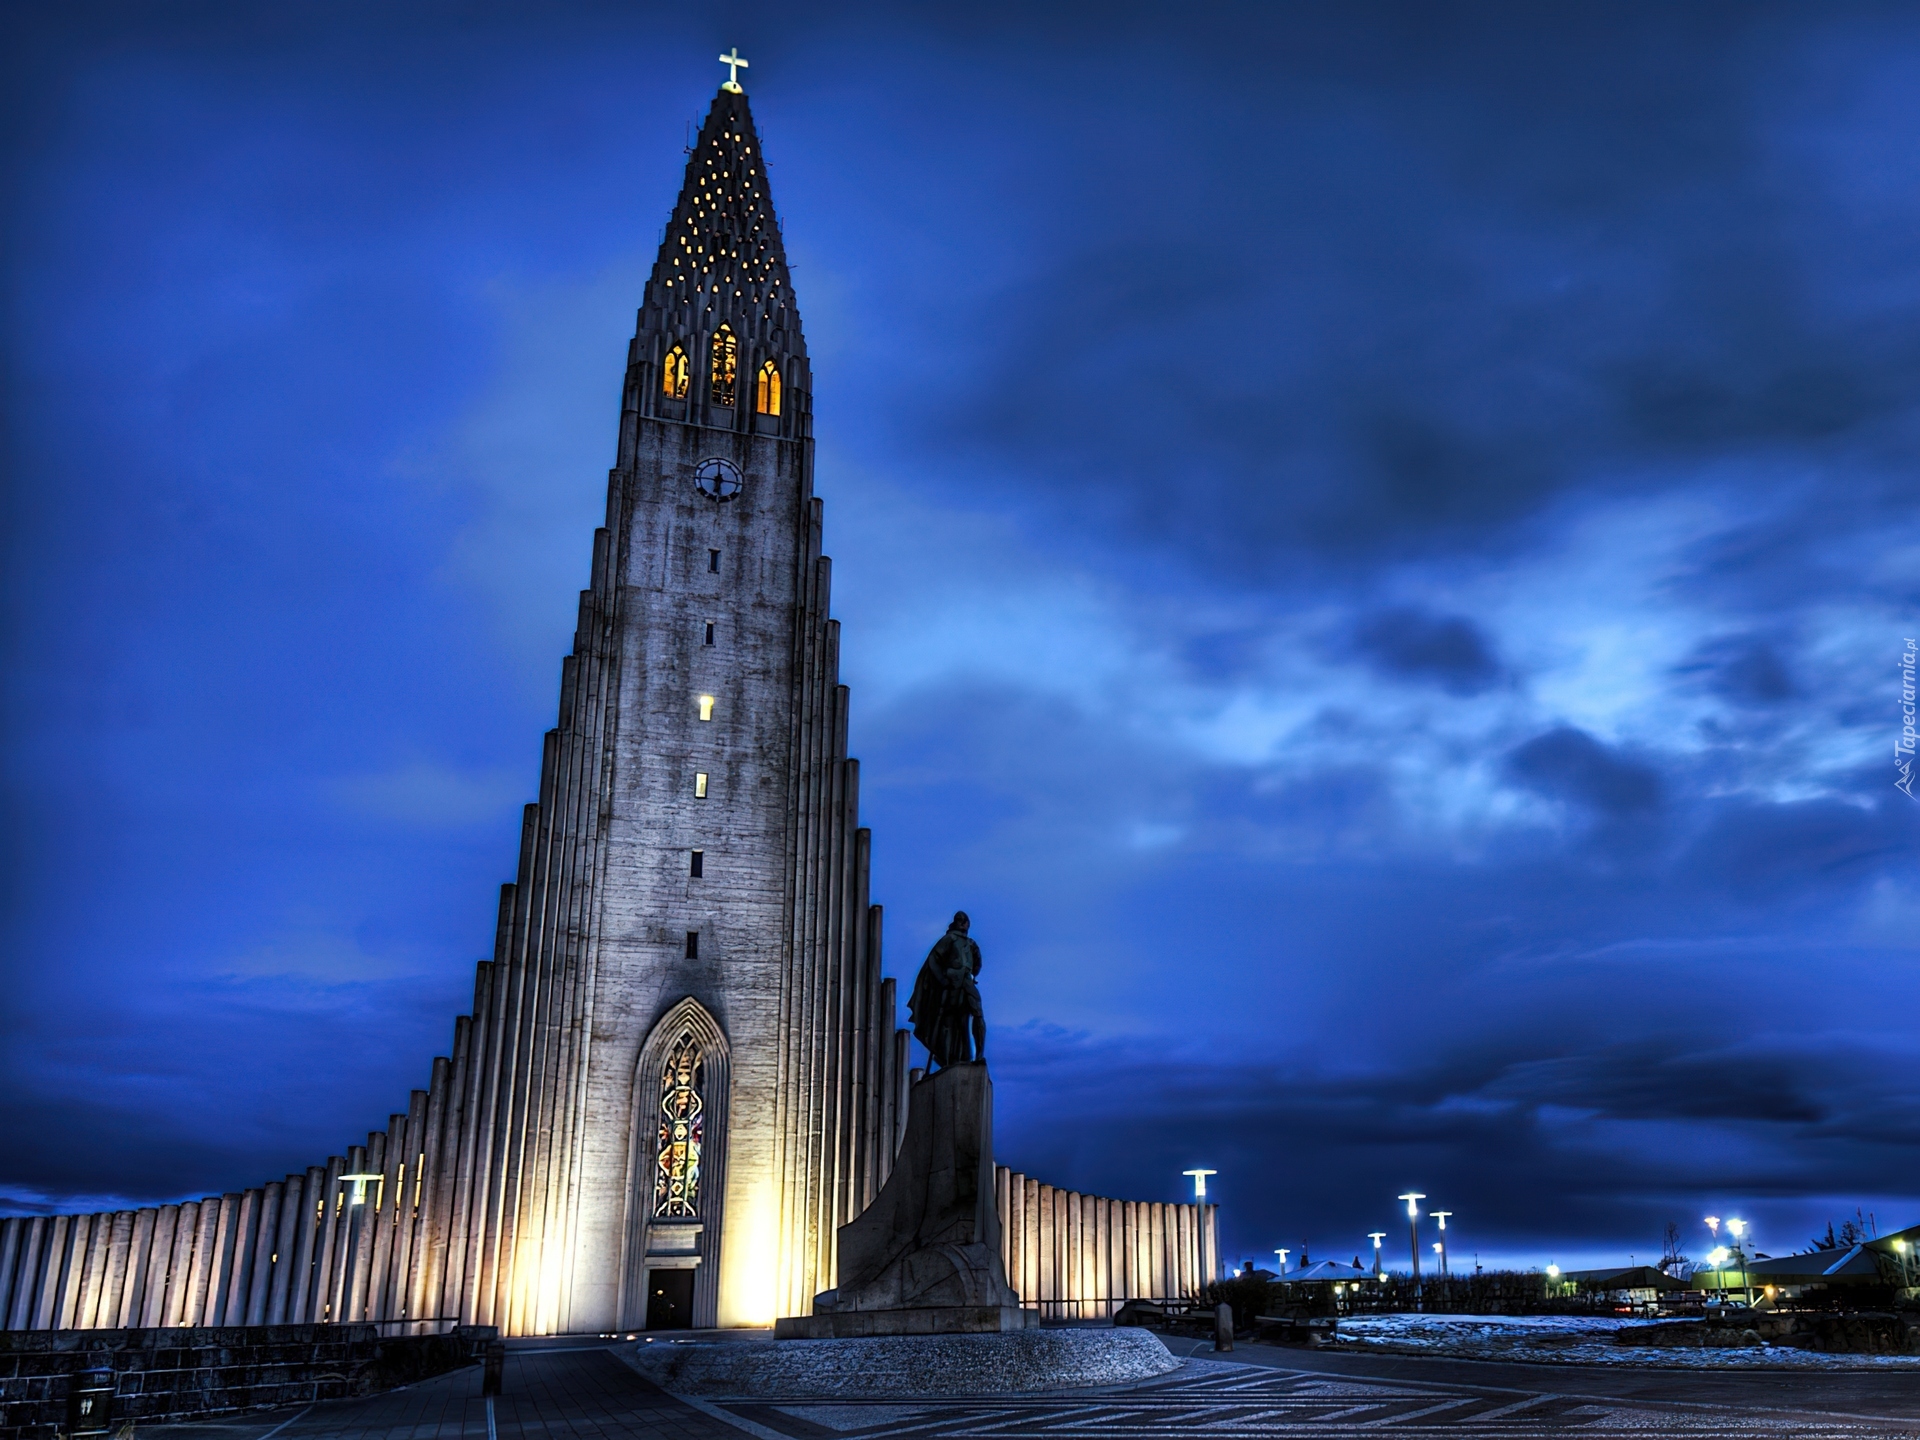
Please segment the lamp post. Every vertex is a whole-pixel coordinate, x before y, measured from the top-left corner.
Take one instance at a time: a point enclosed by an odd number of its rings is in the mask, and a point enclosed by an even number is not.
[[[1274,1252],[1278,1258],[1280,1277],[1284,1278],[1286,1267],[1286,1259],[1290,1252],[1290,1248],[1277,1248]]]
[[[1386,1232],[1369,1232],[1369,1237],[1373,1243],[1374,1257],[1374,1270],[1376,1279],[1383,1282],[1385,1278],[1382,1249]]]
[[[1196,1203],[1204,1201],[1207,1195],[1206,1182],[1206,1177],[1217,1174],[1217,1170],[1200,1168],[1184,1170],[1183,1175],[1192,1177],[1194,1182],[1194,1196]]]
[[[1412,1268],[1412,1279],[1416,1300],[1419,1296],[1421,1277],[1417,1230],[1418,1211],[1417,1206],[1418,1199],[1426,1198],[1423,1192],[1407,1192],[1396,1197],[1407,1204],[1410,1232],[1410,1248]]]
[[[1440,1274],[1444,1278],[1450,1275],[1446,1244],[1446,1220],[1453,1212],[1435,1210],[1431,1213],[1438,1225],[1439,1239],[1434,1248],[1438,1254]]]
[[[1751,1306],[1753,1298],[1748,1268],[1748,1257],[1744,1250],[1744,1237],[1748,1228],[1747,1223],[1740,1218],[1729,1218],[1726,1223],[1729,1233],[1734,1238],[1733,1255],[1739,1260],[1742,1279],[1742,1289],[1747,1303]]]

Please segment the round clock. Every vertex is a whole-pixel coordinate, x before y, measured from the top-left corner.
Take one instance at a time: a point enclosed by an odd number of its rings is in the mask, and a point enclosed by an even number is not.
[[[711,458],[700,461],[694,472],[695,482],[700,491],[711,499],[722,502],[729,500],[741,492],[744,482],[741,471],[729,461],[719,458]]]

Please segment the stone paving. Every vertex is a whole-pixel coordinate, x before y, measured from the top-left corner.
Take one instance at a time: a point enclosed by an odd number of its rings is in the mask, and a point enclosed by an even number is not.
[[[1071,1436],[1078,1440],[1156,1440],[1160,1437],[1220,1436],[1240,1440],[1360,1436],[1382,1431],[1452,1437],[1660,1436],[1775,1437],[1920,1436],[1920,1422],[1552,1394],[1567,1377],[1542,1375],[1539,1394],[1464,1385],[1352,1379],[1317,1372],[1194,1357],[1164,1380],[1128,1389],[974,1400],[770,1402],[670,1397],[609,1350],[586,1345],[510,1351],[503,1394],[489,1407],[474,1368],[381,1396],[217,1423],[142,1428],[143,1440],[574,1440],[667,1440],[834,1440],[1016,1440],[1030,1436]]]

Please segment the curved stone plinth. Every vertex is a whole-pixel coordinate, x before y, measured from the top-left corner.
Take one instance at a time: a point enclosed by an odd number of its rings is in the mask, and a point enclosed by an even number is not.
[[[643,1343],[626,1348],[624,1356],[639,1372],[669,1392],[706,1397],[781,1399],[834,1397],[867,1399],[998,1395],[1135,1384],[1167,1374],[1181,1365],[1154,1334],[1134,1329],[1031,1329],[1007,1334],[959,1334],[765,1343],[746,1341]]]

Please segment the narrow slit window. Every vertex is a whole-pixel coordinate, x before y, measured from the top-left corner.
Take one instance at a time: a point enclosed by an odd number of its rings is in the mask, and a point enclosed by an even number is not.
[[[698,959],[699,953],[699,935],[697,931],[686,932],[685,947],[685,959]]]
[[[720,568],[720,561],[721,551],[717,549],[709,549],[708,554],[709,560],[708,569],[709,573],[718,573]]]
[[[738,348],[737,338],[728,326],[723,324],[714,335],[712,343],[710,399],[716,406],[732,408],[736,403]]]
[[[676,345],[669,351],[662,365],[662,392],[670,398],[685,399],[689,388],[689,372],[688,357],[683,349]]]
[[[758,413],[773,416],[781,415],[782,383],[779,368],[771,361],[767,361],[759,370],[756,385],[756,409]]]
[[[713,711],[715,703],[715,697],[708,695],[700,695],[698,702],[699,719],[703,722],[710,722],[713,718]]]
[[[710,646],[715,644],[715,622],[706,622],[704,644]]]
[[[707,772],[697,772],[695,778],[695,798],[707,799],[709,777]]]
[[[693,849],[690,853],[690,878],[702,878],[704,867],[704,851],[700,849]]]

